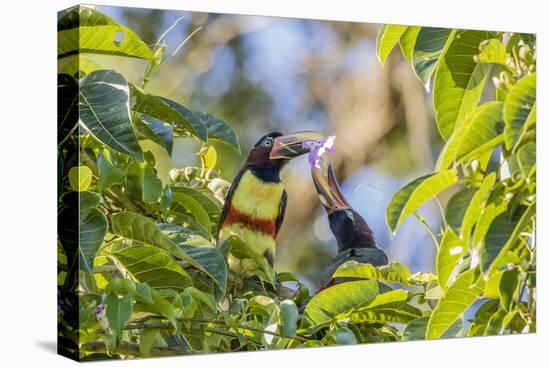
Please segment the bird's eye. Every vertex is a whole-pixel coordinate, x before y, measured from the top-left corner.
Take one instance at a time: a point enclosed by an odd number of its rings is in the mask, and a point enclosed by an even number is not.
[[[263,142],[263,146],[266,147],[271,147],[272,145],[272,141],[271,139],[267,139]]]

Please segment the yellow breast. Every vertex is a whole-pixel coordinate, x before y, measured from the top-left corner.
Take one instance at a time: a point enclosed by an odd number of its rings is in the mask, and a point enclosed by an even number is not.
[[[283,187],[282,183],[271,183],[265,182],[258,178],[251,171],[246,171],[243,175],[234,193],[232,200],[232,205],[241,212],[262,220],[275,219],[278,215],[280,207],[280,203],[283,193]]]

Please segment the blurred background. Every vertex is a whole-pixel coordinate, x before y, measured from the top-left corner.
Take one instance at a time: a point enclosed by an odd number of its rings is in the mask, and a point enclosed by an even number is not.
[[[386,225],[385,210],[394,192],[414,178],[430,172],[443,143],[437,131],[432,112],[431,95],[426,92],[399,51],[395,49],[383,68],[377,59],[375,45],[379,25],[375,24],[172,11],[114,7],[98,7],[100,11],[137,32],[147,43],[152,44],[179,18],[184,17],[165,37],[168,47],[164,56],[169,57],[188,36],[197,31],[174,56],[169,59],[147,86],[147,91],[170,98],[192,109],[212,113],[231,123],[237,131],[243,151],[242,156],[222,144],[216,144],[222,177],[231,181],[254,143],[264,134],[275,130],[287,133],[302,130],[316,130],[336,137],[336,154],[333,164],[344,193],[350,203],[369,223],[381,248],[386,251],[390,259],[407,265],[413,271],[434,271],[434,245],[426,229],[413,217],[408,218],[392,237]],[[275,268],[278,272],[293,271],[314,288],[319,274],[336,252],[336,244],[316,195],[306,157],[301,157],[291,162],[283,171],[283,181],[289,196],[287,212],[278,240]],[[159,174],[165,179],[170,168],[196,165],[192,139],[177,139],[172,159],[167,154],[159,165]],[[121,70],[132,82],[140,83],[146,63],[139,60],[101,56],[100,64]],[[421,214],[437,233],[441,220],[441,211],[433,200],[420,209]],[[438,198],[444,203],[446,196]]]

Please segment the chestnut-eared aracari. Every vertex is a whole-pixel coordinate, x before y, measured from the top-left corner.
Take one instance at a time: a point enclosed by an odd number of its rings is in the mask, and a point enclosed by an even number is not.
[[[364,218],[352,208],[343,195],[336,179],[331,165],[327,163],[318,167],[312,167],[312,177],[321,202],[327,213],[330,228],[336,239],[338,248],[338,253],[327,266],[321,276],[319,284],[322,289],[346,280],[347,279],[333,279],[332,275],[338,267],[346,261],[353,260],[362,263],[369,263],[375,266],[387,265],[388,261],[386,254],[378,248],[372,232]]]
[[[285,135],[275,131],[260,138],[249,153],[246,161],[235,177],[228,192],[221,215],[218,230],[218,246],[222,245],[230,236],[236,235],[249,245],[252,250],[266,258],[269,263],[273,266],[276,251],[275,246],[276,238],[284,218],[287,201],[287,196],[280,178],[280,171],[289,160],[309,152],[306,141],[323,139],[324,135],[314,132],[303,132]],[[238,259],[229,252],[228,261],[229,266],[232,270],[251,275],[258,266],[254,260],[248,258]]]

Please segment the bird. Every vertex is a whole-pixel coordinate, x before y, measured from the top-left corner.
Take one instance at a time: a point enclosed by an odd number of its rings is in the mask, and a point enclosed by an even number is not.
[[[363,217],[353,209],[342,193],[331,164],[327,163],[317,167],[312,166],[312,178],[320,200],[326,211],[330,228],[337,242],[338,252],[321,274],[319,282],[320,291],[336,284],[349,280],[350,279],[333,278],[333,274],[339,266],[348,261],[352,260],[362,263],[367,263],[377,266],[388,265],[388,258],[384,251],[378,247],[372,231]]]
[[[287,204],[288,196],[281,181],[280,174],[283,167],[292,159],[310,151],[307,142],[325,138],[322,134],[315,132],[301,132],[285,135],[279,132],[272,132],[261,137],[250,151],[244,164],[235,177],[229,189],[220,217],[217,235],[218,247],[222,247],[231,236],[235,235],[245,242],[254,253],[264,257],[273,268],[276,252],[276,238],[283,221]],[[227,257],[229,269],[246,274],[253,274],[259,268],[258,263],[253,256],[248,257],[236,256],[230,252]]]

